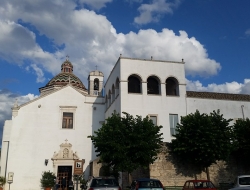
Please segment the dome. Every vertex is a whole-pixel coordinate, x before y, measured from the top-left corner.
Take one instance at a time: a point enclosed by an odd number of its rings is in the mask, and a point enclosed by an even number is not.
[[[86,90],[85,86],[83,84],[79,78],[72,73],[67,73],[63,72],[57,75],[53,78],[47,83],[46,87],[54,85],[65,86],[70,83],[73,86],[75,86],[81,89]]]
[[[62,63],[61,68],[61,73],[60,73],[51,79],[46,85],[45,87],[39,88],[39,90],[41,94],[45,94],[49,92],[67,85],[70,84],[75,87],[84,92],[88,91],[87,90],[80,79],[76,76],[73,73],[73,64],[68,60],[68,56],[67,59]]]
[[[67,59],[63,62],[65,63],[62,63],[61,68],[61,72],[68,72],[72,73],[73,71],[73,66],[71,62]]]

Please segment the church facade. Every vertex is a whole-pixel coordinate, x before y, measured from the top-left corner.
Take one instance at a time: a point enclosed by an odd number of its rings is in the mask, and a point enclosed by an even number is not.
[[[208,113],[219,109],[225,118],[230,118],[235,119],[249,117],[250,113],[250,95],[203,92],[186,91],[186,84],[184,62],[178,62],[147,59],[136,59],[123,57],[119,57],[104,85],[104,76],[102,72],[96,70],[89,73],[88,80],[88,88],[86,88],[78,77],[73,74],[73,64],[67,59],[61,66],[61,72],[48,82],[47,85],[39,89],[40,93],[40,97],[22,105],[15,104],[12,110],[12,119],[5,121],[2,140],[1,163],[1,176],[7,176],[10,172],[14,173],[14,180],[10,187],[12,189],[27,190],[35,190],[40,189],[40,179],[43,171],[52,171],[60,178],[65,175],[69,180],[80,166],[87,179],[93,169],[90,163],[97,159],[95,151],[91,141],[87,136],[91,135],[101,127],[106,118],[110,116],[115,111],[119,113],[126,112],[134,115],[149,116],[155,124],[163,126],[162,130],[164,142],[170,142],[175,132],[175,126],[180,121],[180,117],[194,112],[198,110],[202,113]],[[10,186],[6,185],[4,189],[8,190]]]

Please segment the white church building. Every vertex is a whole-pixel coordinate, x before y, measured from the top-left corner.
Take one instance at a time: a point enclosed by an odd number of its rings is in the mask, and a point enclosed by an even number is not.
[[[95,70],[89,73],[88,80],[88,87],[85,87],[79,78],[73,74],[73,64],[67,59],[61,66],[61,72],[48,82],[46,86],[39,88],[40,96],[33,100],[22,105],[15,104],[12,110],[12,119],[5,121],[2,140],[1,163],[1,175],[7,178],[10,172],[14,173],[13,183],[10,186],[11,189],[17,190],[36,190],[41,189],[40,184],[41,175],[43,171],[51,171],[60,177],[64,174],[69,180],[76,170],[76,161],[82,162],[83,170],[86,179],[90,174],[92,169],[89,164],[97,158],[91,140],[87,136],[92,135],[115,110],[119,113],[126,112],[134,115],[149,116],[155,124],[163,126],[162,130],[164,142],[170,142],[175,132],[176,123],[180,121],[180,117],[194,112],[198,109],[202,113],[209,113],[218,108],[225,118],[230,118],[234,119],[250,117],[250,95],[203,92],[186,91],[186,82],[184,65],[184,61],[178,62],[157,60],[151,59],[138,59],[123,57],[119,57],[110,74],[106,79],[105,85],[103,72]],[[9,185],[5,184],[5,190],[9,189]]]

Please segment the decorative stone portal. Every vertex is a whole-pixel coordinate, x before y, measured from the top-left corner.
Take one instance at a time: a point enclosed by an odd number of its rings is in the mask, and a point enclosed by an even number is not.
[[[65,143],[60,144],[60,149],[58,152],[54,152],[54,154],[52,158],[51,159],[53,162],[53,171],[56,175],[59,181],[59,190],[63,187],[62,186],[63,177],[65,177],[66,181],[66,187],[67,187],[70,180],[72,180],[73,172],[75,169],[75,164],[77,160],[81,161],[82,162],[77,154],[77,152],[73,152],[72,148],[72,144],[68,143],[68,141],[66,138]]]

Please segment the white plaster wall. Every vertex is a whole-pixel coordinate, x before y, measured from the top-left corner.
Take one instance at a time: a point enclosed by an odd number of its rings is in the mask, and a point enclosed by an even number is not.
[[[223,114],[224,118],[231,119],[243,118],[242,109],[241,110],[241,105],[244,105],[243,109],[245,117],[246,119],[246,117],[250,118],[250,102],[240,101],[220,100],[211,99],[191,98],[187,98],[187,110],[189,115],[189,113],[193,113],[197,110],[199,110],[200,113],[211,113],[214,109],[216,112],[219,108],[221,114]]]
[[[185,115],[185,96],[186,92],[185,87],[185,82],[184,63],[168,62],[149,60],[139,60],[121,59],[121,70],[123,71],[121,74],[121,80],[127,81],[127,78],[132,74],[138,74],[142,79],[142,95],[135,94],[129,93],[128,95],[127,82],[121,83],[121,100],[122,98],[121,107],[122,111],[124,111],[134,115],[140,115],[144,117],[151,114],[153,115],[157,115],[157,124],[163,126],[163,129],[161,131],[163,134],[163,142],[170,142],[171,140],[170,130],[169,123],[169,114]],[[161,95],[147,95],[147,78],[152,75],[157,76],[161,82]],[[180,96],[166,96],[165,82],[168,77],[175,77],[178,81],[180,85],[179,86]]]
[[[120,113],[121,111],[120,104],[121,106],[121,95],[120,97],[121,89],[121,83],[120,74],[121,70],[120,63],[121,58],[119,58],[111,72],[109,76],[105,85],[105,91],[108,96],[109,90],[112,92],[112,85],[116,86],[116,82],[117,78],[118,78],[120,82],[119,85],[118,96],[116,96],[115,100],[111,102],[107,109],[105,109],[105,118],[111,116],[115,109],[117,113]]]
[[[59,145],[65,142],[66,138],[72,145],[72,150],[77,153],[80,158],[85,160],[84,170],[88,169],[89,160],[90,161],[96,158],[91,141],[87,136],[93,134],[93,130],[97,130],[101,126],[100,121],[104,120],[104,104],[94,104],[98,109],[93,110],[93,103],[91,104],[89,100],[87,104],[86,102],[85,96],[80,93],[70,86],[67,86],[58,91],[48,95],[44,96],[21,107],[17,116],[13,118],[13,122],[10,140],[9,158],[8,167],[8,172],[14,172],[14,182],[11,186],[11,189],[28,190],[35,190],[40,189],[40,180],[42,172],[49,170],[55,172],[58,168],[54,168],[51,159],[55,151],[58,152],[60,148]],[[59,106],[76,106],[74,121],[74,129],[61,129],[61,112]],[[49,159],[49,163],[46,167],[44,163],[45,159]],[[40,109],[37,105],[41,105]]]
[[[117,78],[120,80],[120,58],[119,58],[115,65],[110,73],[110,75],[108,77],[104,87],[105,87],[105,91],[107,95],[108,93],[109,89],[110,91],[112,90],[112,86],[114,83],[114,86]]]
[[[121,58],[119,63],[116,66],[116,67],[120,66],[121,73],[120,74],[120,91],[119,102],[120,106],[114,102],[106,111],[106,117],[110,116],[114,110],[120,110],[120,112],[126,112],[133,115],[141,115],[143,118],[150,114],[157,115],[158,125],[162,125],[163,141],[167,142],[171,141],[170,129],[169,124],[169,114],[178,114],[179,116],[186,115],[186,102],[185,97],[186,91],[185,80],[184,63],[180,62],[169,62],[150,60],[141,60],[133,59]],[[127,78],[132,74],[136,74],[142,78],[142,94],[128,93],[128,89]],[[147,95],[147,78],[152,75],[155,75],[160,79],[161,83],[161,95]],[[168,77],[175,77],[179,82],[179,86],[180,96],[166,96],[165,82]],[[108,82],[111,83],[111,79],[115,80],[115,77],[110,76]],[[105,86],[108,87],[109,83]]]
[[[8,145],[10,140],[10,134],[12,125],[12,121],[10,120],[6,120],[3,127],[3,135],[2,140],[1,157],[1,176],[4,176],[7,177],[8,175],[7,171],[6,170],[6,162],[8,149]],[[5,176],[5,172],[6,172],[6,176]]]
[[[185,76],[184,63],[180,62],[169,62],[165,61],[149,60],[126,59],[125,58],[120,60],[121,64],[121,80],[127,81],[129,75],[133,74],[137,74],[142,77],[143,82],[146,82],[148,77],[152,75],[158,76],[161,81],[161,83],[165,83],[165,80],[169,77],[175,77],[181,84],[185,84]]]

